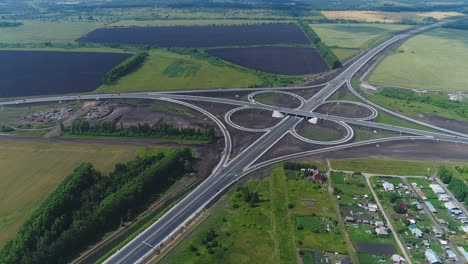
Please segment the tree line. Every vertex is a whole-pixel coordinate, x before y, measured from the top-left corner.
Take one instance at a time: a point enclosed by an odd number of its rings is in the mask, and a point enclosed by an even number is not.
[[[17,27],[25,24],[22,23],[20,22],[14,22],[4,21],[0,21],[0,28],[15,27]]]
[[[211,141],[214,137],[214,128],[210,127],[205,129],[197,128],[189,128],[191,127],[183,128],[177,127],[162,121],[153,126],[147,123],[134,125],[125,128],[121,122],[119,127],[117,126],[117,122],[111,121],[105,121],[92,124],[89,121],[81,119],[76,119],[69,128],[64,128],[62,125],[62,130],[73,135],[111,136],[134,137],[151,137],[175,139],[182,139],[205,140]]]
[[[301,20],[300,20],[296,22],[302,29],[309,38],[317,50],[325,61],[329,66],[330,68],[334,69],[338,68],[342,66],[341,62],[339,60],[332,50],[324,43],[322,42],[320,38],[316,33],[305,21]]]
[[[439,178],[441,179],[443,183],[448,184],[448,188],[452,193],[460,202],[465,202],[463,203],[468,204],[468,186],[461,180],[457,178],[454,178],[453,173],[453,172],[448,169],[444,166],[443,165],[439,167],[438,174]]]
[[[115,67],[109,72],[104,76],[103,84],[112,84],[114,83],[122,77],[136,70],[141,67],[148,56],[148,52],[138,52],[138,53],[134,55],[125,61],[121,63]]]
[[[390,98],[408,101],[408,103],[415,102],[430,104],[444,109],[452,109],[457,114],[465,118],[468,118],[468,101],[454,101],[450,100],[447,96],[430,94],[420,94],[410,90],[400,89],[387,88],[383,88],[377,92],[377,94]]]
[[[8,242],[0,252],[0,263],[66,263],[76,257],[90,245],[100,240],[104,234],[116,229],[124,222],[131,220],[173,184],[178,179],[191,170],[194,156],[190,148],[180,148],[166,154],[160,153],[138,158],[126,164],[117,164],[114,170],[106,176],[96,170],[89,163],[81,164],[57,187],[21,227],[15,239]]]
[[[443,25],[444,28],[454,29],[463,30],[468,30],[468,20],[461,20],[453,22]]]
[[[15,129],[12,128],[12,127],[1,124],[0,125],[0,132],[11,132],[15,130]]]
[[[286,170],[300,170],[304,168],[304,169],[306,168],[317,169],[317,166],[313,164],[312,165],[307,163],[289,162],[284,162],[283,164],[283,168]]]

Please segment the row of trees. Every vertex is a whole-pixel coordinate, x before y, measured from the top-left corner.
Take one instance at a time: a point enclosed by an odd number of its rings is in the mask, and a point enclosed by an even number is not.
[[[459,20],[454,22],[446,24],[442,27],[446,28],[455,29],[464,30],[468,30],[468,20]]]
[[[115,67],[109,72],[104,76],[103,84],[112,84],[122,77],[136,70],[141,67],[148,56],[148,52],[139,52],[120,64]]]
[[[432,94],[421,94],[414,92],[410,90],[398,89],[389,88],[385,88],[380,90],[377,94],[390,98],[396,99],[403,100],[407,101],[408,103],[413,102],[417,102],[430,104],[444,109],[453,109],[453,111],[464,118],[468,118],[468,102],[462,101],[451,101],[446,95]]]
[[[333,69],[335,69],[341,67],[342,65],[338,58],[337,57],[334,53],[327,45],[322,42],[320,38],[310,26],[304,21],[301,20],[296,23],[302,28],[302,29],[309,38],[314,45],[317,50],[328,65]]]
[[[457,199],[461,202],[465,202],[465,204],[468,204],[468,187],[462,180],[453,177],[453,173],[444,166],[440,166],[438,171],[438,175],[443,182],[447,184],[448,184],[448,188]]]
[[[286,170],[301,170],[302,168],[306,168],[317,169],[317,166],[313,164],[304,163],[292,162],[284,162],[283,167]]]
[[[4,21],[0,21],[0,28],[15,27],[17,27],[23,25],[23,23],[19,22],[14,22]]]
[[[99,122],[92,124],[89,121],[81,119],[76,119],[69,128],[63,128],[63,130],[71,134],[76,135],[110,136],[139,137],[152,137],[178,139],[189,139],[206,140],[211,141],[214,137],[214,128],[210,127],[205,129],[195,128],[180,128],[164,122],[160,122],[154,126],[150,126],[148,123],[133,125],[125,128],[121,122],[119,128],[116,122],[111,121]]]
[[[0,263],[67,263],[90,245],[96,242],[106,233],[115,229],[123,222],[130,220],[143,210],[159,195],[166,190],[179,178],[191,170],[194,157],[192,151],[187,148],[180,148],[165,155],[161,153],[156,155],[141,157],[126,164],[118,164],[108,176],[104,176],[93,168],[89,163],[78,166],[71,175],[67,177],[30,217],[20,229],[15,239],[8,242],[0,252]]]
[[[12,128],[12,127],[0,124],[0,132],[11,132],[15,130]]]

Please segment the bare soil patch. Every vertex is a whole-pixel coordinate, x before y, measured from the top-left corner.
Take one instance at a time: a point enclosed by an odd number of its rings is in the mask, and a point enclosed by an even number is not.
[[[101,85],[104,75],[114,67],[131,56],[131,54],[115,53],[79,52],[32,51],[12,51],[6,50],[0,52],[0,97],[38,96],[43,95],[71,93],[80,93],[93,91]]]
[[[178,47],[191,48],[231,46],[250,45],[293,44],[309,44],[310,40],[306,36],[302,30],[293,22],[288,24],[269,24],[247,25],[221,26],[184,26],[162,27],[141,27],[119,28],[103,28],[97,29],[77,39],[78,42],[86,42],[116,44],[127,44],[148,45],[160,47]]]
[[[316,49],[310,48],[284,47],[251,47],[249,48],[231,48],[211,49],[207,50],[207,53],[212,56],[240,65],[244,67],[251,68],[265,72],[277,74],[290,75],[304,75],[325,72],[329,70],[328,66]]]
[[[394,245],[392,244],[368,243],[370,242],[358,242],[356,243],[355,244],[356,248],[359,252],[372,254],[385,255],[389,255],[389,256],[394,254],[398,252],[397,251]]]

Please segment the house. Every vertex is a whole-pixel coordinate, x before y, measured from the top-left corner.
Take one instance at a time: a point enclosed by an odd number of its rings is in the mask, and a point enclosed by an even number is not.
[[[382,221],[375,221],[375,225],[378,226],[384,226],[384,222]]]
[[[325,173],[320,171],[319,169],[316,169],[312,170],[312,181],[317,182],[321,182],[326,181],[327,177]]]
[[[389,235],[385,227],[378,227],[375,229],[377,236],[387,236]]]
[[[438,184],[431,184],[429,185],[432,190],[433,190],[435,194],[445,194],[445,190]]]
[[[454,261],[458,260],[458,259],[455,253],[453,252],[455,251],[449,250],[446,251],[447,259],[451,260],[449,261]]]
[[[376,204],[369,204],[371,203],[367,204],[367,210],[370,212],[377,212],[378,208]]]
[[[416,224],[412,224],[409,226],[409,230],[410,229],[412,234],[416,237],[421,238],[423,237],[423,233],[422,232]]]
[[[468,252],[466,252],[464,248],[460,246],[457,247],[460,252],[461,252],[464,257],[467,263],[468,261]]]
[[[444,202],[449,202],[450,200],[450,196],[449,196],[446,194],[440,194],[442,195],[438,195],[438,200]]]
[[[345,219],[346,222],[354,223],[355,221],[356,220],[352,217],[349,216],[345,217]]]
[[[442,232],[438,229],[435,227],[434,226],[432,230],[433,232],[435,237],[439,238],[442,237]]]
[[[437,212],[437,211],[434,206],[429,202],[431,201],[424,201],[425,204],[432,213],[436,214]]]
[[[447,209],[448,209],[450,213],[454,215],[459,215],[464,213],[452,202],[447,202],[444,204]]]
[[[428,240],[423,240],[423,245],[428,248],[429,246],[430,248],[430,244]]]
[[[405,263],[405,259],[402,256],[395,254],[393,255],[392,255],[391,259],[393,264],[400,264]]]
[[[384,182],[383,185],[383,189],[384,187],[385,191],[394,191],[395,189],[393,184],[388,182]]]
[[[426,249],[425,254],[425,256],[429,264],[442,264],[441,260],[440,259],[436,253],[432,250],[430,249]]]

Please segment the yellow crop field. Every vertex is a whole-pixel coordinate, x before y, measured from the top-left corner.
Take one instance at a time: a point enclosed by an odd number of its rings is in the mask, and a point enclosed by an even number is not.
[[[70,174],[76,166],[84,162],[91,162],[99,171],[106,172],[112,170],[115,164],[129,161],[133,159],[144,149],[140,146],[130,146],[114,144],[77,143],[69,142],[56,142],[19,140],[12,140],[1,138],[0,143],[0,220],[0,247],[15,236],[18,229],[29,216],[56,187],[64,178]]]

